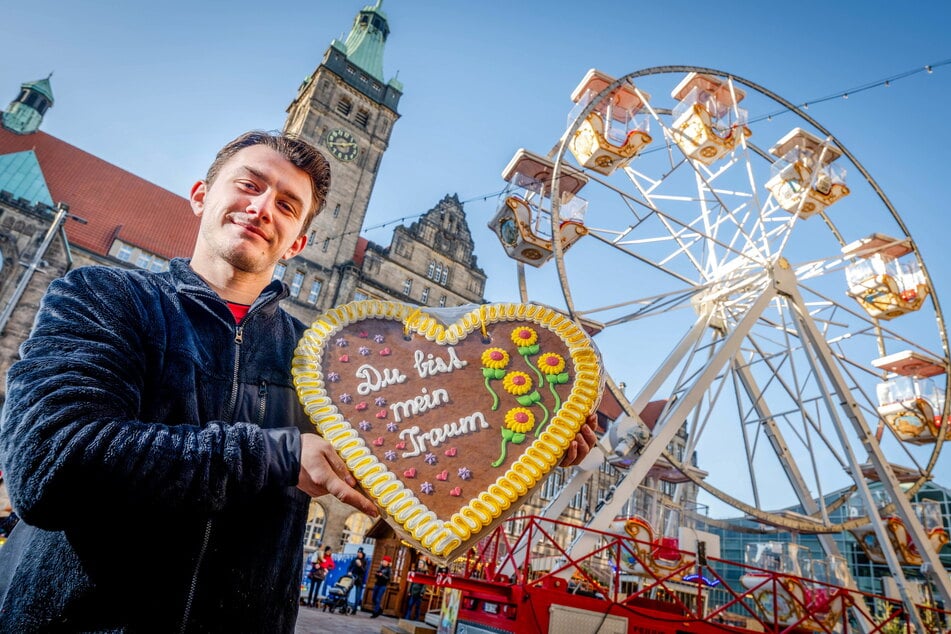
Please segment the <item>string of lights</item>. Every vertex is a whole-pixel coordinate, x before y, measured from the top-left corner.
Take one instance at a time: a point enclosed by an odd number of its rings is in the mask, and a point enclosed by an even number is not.
[[[899,81],[922,73],[931,74],[937,69],[951,64],[951,58],[939,61],[910,69],[905,71],[816,98],[803,101],[796,106],[805,110],[810,106],[838,99],[847,99],[851,96],[877,88],[886,88]],[[394,224],[417,219],[423,216],[426,212],[390,220],[364,228],[358,231],[347,232],[331,237],[331,241],[351,234],[371,231],[384,228]],[[749,123],[765,120],[770,120],[774,117],[789,112],[787,107],[749,119]],[[460,202],[463,204],[476,201],[484,201],[498,196],[503,190],[477,195]]]

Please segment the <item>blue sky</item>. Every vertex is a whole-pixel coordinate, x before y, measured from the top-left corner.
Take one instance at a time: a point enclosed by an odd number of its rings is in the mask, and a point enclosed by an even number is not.
[[[772,3],[752,2],[589,3],[533,0],[525,2],[384,1],[391,29],[384,60],[385,79],[397,76],[405,88],[389,151],[384,157],[367,219],[367,227],[423,213],[447,194],[458,193],[465,206],[480,263],[490,277],[485,296],[494,301],[517,300],[515,269],[484,225],[495,211],[502,170],[518,147],[546,154],[564,130],[571,92],[589,67],[617,76],[648,67],[683,64],[722,69],[759,84],[797,104],[951,58],[951,3],[933,1],[898,5],[884,1]],[[4,57],[0,69],[0,103],[14,99],[20,84],[50,74],[56,103],[45,119],[43,130],[183,196],[223,143],[248,128],[279,128],[299,84],[319,63],[331,39],[345,35],[363,2],[342,0],[303,3],[209,2],[106,3],[37,0],[4,7]],[[891,199],[922,252],[940,301],[951,307],[951,275],[944,252],[951,224],[945,191],[949,178],[951,66],[942,66],[872,90],[812,106],[808,113],[827,128],[858,158]],[[393,225],[365,232],[367,238],[388,245]],[[938,481],[950,485],[947,473]]]

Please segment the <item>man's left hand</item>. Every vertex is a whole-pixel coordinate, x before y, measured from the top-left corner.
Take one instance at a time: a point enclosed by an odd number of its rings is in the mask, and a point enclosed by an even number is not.
[[[597,427],[597,415],[592,412],[588,417],[566,451],[560,464],[561,467],[569,467],[580,464],[597,442],[595,431]]]

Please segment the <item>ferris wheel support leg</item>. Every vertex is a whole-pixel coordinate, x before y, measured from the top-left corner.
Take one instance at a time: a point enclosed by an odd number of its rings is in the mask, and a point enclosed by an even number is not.
[[[783,468],[805,512],[810,515],[817,515],[820,511],[819,503],[812,496],[805,481],[794,460],[782,433],[762,395],[758,383],[742,359],[736,358],[734,368],[741,383],[764,426],[766,436],[780,460]],[[851,609],[859,612],[855,619],[859,633],[866,634],[874,622],[863,600],[857,597]],[[831,556],[842,557],[841,551],[831,534],[822,533],[816,536],[824,552]],[[845,582],[849,590],[857,590],[857,585],[850,571]]]
[[[833,403],[830,391],[823,389],[836,430],[848,459],[853,479],[869,513],[875,533],[891,572],[896,579],[903,602],[918,631],[928,631],[908,590],[908,585],[898,558],[877,509],[867,483],[863,477],[858,460],[847,437],[836,404],[841,407],[862,443],[882,483],[925,563],[929,577],[941,595],[945,605],[951,605],[951,582],[936,552],[931,546],[923,528],[876,441],[834,360],[833,352],[812,319],[795,285],[783,285],[796,314],[796,323],[818,381],[824,376],[829,378],[838,403]]]
[[[634,400],[627,406],[623,403],[624,414],[613,424],[601,440],[602,450],[610,462],[629,458],[632,452],[638,452],[650,440],[651,431],[640,418],[639,413],[643,411],[651,399],[699,340],[708,327],[708,316],[701,316],[660,365],[651,378]]]
[[[719,373],[737,354],[742,343],[765,309],[776,296],[775,288],[770,285],[758,297],[735,327],[723,340],[719,347],[686,390],[657,421],[651,437],[626,475],[617,486],[614,496],[601,507],[589,524],[593,529],[604,530],[623,507],[630,495],[643,481],[651,467],[655,464],[691,412],[697,405]],[[680,355],[677,359],[669,358],[648,382],[632,403],[643,407],[667,378],[669,374],[688,351],[690,346],[678,346]],[[595,549],[599,535],[593,532],[583,532],[566,550],[572,558],[576,558]],[[702,318],[698,322],[703,328],[690,330],[695,334],[694,345],[700,341],[706,320]],[[571,570],[564,573],[570,576]]]

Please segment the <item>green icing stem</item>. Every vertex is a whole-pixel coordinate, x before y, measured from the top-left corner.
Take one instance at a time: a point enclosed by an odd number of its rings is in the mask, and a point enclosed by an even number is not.
[[[493,404],[491,409],[494,411],[498,408],[499,400],[498,396],[495,392],[490,386],[490,378],[486,375],[484,382],[486,388],[493,397]]]

